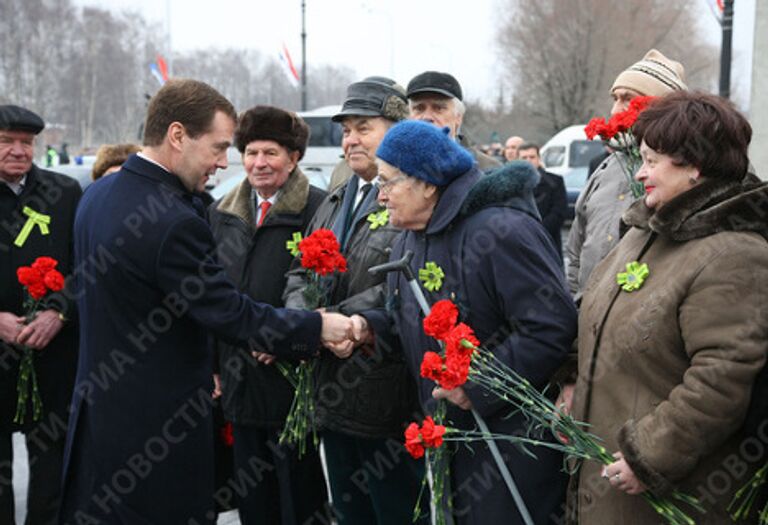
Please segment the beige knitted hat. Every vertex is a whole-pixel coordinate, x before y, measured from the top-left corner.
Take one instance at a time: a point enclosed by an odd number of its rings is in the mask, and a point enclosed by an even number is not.
[[[611,89],[611,93],[618,88],[632,89],[645,96],[662,96],[673,91],[688,90],[684,80],[684,67],[678,62],[669,59],[656,49],[651,49],[642,59],[618,75]]]

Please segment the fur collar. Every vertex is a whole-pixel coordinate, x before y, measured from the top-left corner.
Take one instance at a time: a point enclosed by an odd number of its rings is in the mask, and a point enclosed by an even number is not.
[[[300,214],[306,205],[309,193],[309,181],[297,166],[291,173],[282,188],[275,204],[269,210],[266,216],[282,214]],[[246,176],[239,185],[221,199],[216,207],[217,211],[226,214],[233,215],[241,219],[247,224],[254,224],[251,203],[251,187]]]
[[[491,171],[473,186],[462,206],[461,214],[466,216],[471,215],[485,208],[492,206],[510,207],[518,209],[540,219],[539,213],[533,195],[533,191],[540,181],[540,174],[530,163],[523,161],[513,161],[499,168]]]
[[[638,200],[624,213],[623,220],[627,225],[651,230],[676,241],[686,241],[725,231],[756,232],[768,240],[768,183],[762,181],[749,172],[741,181],[706,180],[673,199],[656,213],[645,206],[643,199]]]

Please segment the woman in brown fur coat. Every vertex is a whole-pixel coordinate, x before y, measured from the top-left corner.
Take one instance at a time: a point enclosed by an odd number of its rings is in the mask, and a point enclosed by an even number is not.
[[[730,523],[726,508],[736,491],[764,461],[768,440],[768,424],[748,436],[744,424],[757,375],[765,365],[768,343],[768,185],[748,173],[747,149],[752,135],[748,122],[727,101],[711,95],[684,92],[659,99],[641,114],[634,128],[644,161],[635,178],[645,185],[646,195],[627,211],[623,221],[632,229],[596,269],[584,293],[579,322],[578,377],[573,405],[573,417],[588,422],[617,460],[608,467],[585,461],[572,481],[568,502],[571,521],[590,525],[663,523],[662,518],[638,495],[647,490],[664,497],[674,488],[699,498],[706,509],[704,516],[685,508],[698,525]],[[648,267],[628,272],[630,262]]]

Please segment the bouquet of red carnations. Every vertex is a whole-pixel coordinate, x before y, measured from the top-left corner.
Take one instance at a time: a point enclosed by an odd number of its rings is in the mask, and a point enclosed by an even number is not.
[[[614,115],[607,121],[602,117],[596,117],[590,120],[585,129],[586,136],[591,140],[598,136],[612,149],[623,152],[624,163],[620,157],[619,161],[622,168],[629,181],[630,188],[635,199],[644,195],[644,185],[634,180],[634,176],[642,163],[639,147],[632,132],[632,127],[640,114],[655,97],[641,96],[631,100],[628,109]]]
[[[312,310],[323,307],[327,298],[326,290],[321,279],[336,272],[342,273],[347,271],[346,260],[340,252],[340,245],[332,231],[327,229],[318,229],[303,240],[300,233],[295,233],[286,246],[294,256],[301,255],[301,266],[306,269],[307,284],[303,291],[306,308]],[[295,391],[294,398],[283,430],[280,436],[280,441],[296,445],[301,456],[306,450],[306,439],[311,430],[315,446],[320,444],[315,431],[314,371],[316,360],[308,360],[294,366],[281,361],[277,362],[277,367],[293,386]]]
[[[56,268],[58,261],[49,257],[39,257],[29,266],[22,266],[17,269],[17,280],[24,287],[27,296],[24,302],[25,315],[27,324],[37,316],[43,300],[48,293],[61,291],[65,283],[64,277]],[[17,383],[17,404],[14,422],[18,424],[23,424],[26,416],[27,402],[31,395],[33,413],[32,416],[34,421],[39,420],[42,414],[42,400],[40,395],[34,363],[34,351],[30,346],[22,345],[19,372]]]
[[[607,466],[616,460],[604,447],[601,440],[586,430],[588,425],[560,412],[551,400],[489,351],[482,349],[470,326],[458,322],[458,309],[451,301],[443,300],[435,304],[423,323],[425,333],[441,341],[445,350],[444,355],[426,351],[421,366],[421,375],[434,380],[442,387],[448,389],[457,388],[469,380],[496,396],[508,402],[525,416],[530,423],[528,437],[511,436],[453,429],[443,426],[444,409],[438,411],[433,421],[425,421],[421,428],[413,422],[406,431],[406,447],[414,457],[425,452],[433,457],[433,497],[440,501],[448,474],[447,467],[434,471],[435,458],[447,462],[440,445],[445,441],[502,440],[520,444],[526,452],[526,445],[547,447],[558,450],[573,458],[597,461]],[[676,503],[686,503],[698,511],[704,511],[697,499],[675,490],[668,498],[661,498],[646,490],[641,496],[671,525],[694,525],[694,521]],[[556,443],[542,439],[542,432],[552,432],[557,439]],[[443,521],[438,513],[438,524]]]

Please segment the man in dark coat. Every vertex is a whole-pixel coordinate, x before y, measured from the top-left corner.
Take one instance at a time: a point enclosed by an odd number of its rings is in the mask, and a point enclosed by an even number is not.
[[[540,159],[539,146],[533,143],[526,143],[519,147],[519,156],[521,160],[530,162],[539,172],[540,180],[534,191],[534,196],[543,225],[554,243],[558,255],[562,258],[562,247],[561,230],[567,215],[567,195],[563,179],[561,176],[545,171]]]
[[[326,193],[311,185],[297,166],[307,147],[310,127],[294,113],[270,106],[257,106],[241,114],[235,134],[235,144],[242,155],[246,176],[240,184],[209,209],[211,228],[216,241],[219,259],[233,283],[255,300],[277,307],[283,306],[282,294],[286,283],[285,275],[294,257],[286,246],[296,232],[304,232]],[[233,423],[234,451],[234,472],[248,468],[248,463],[257,460],[266,467],[256,486],[239,495],[237,506],[242,523],[261,523],[273,525],[301,525],[317,512],[322,515],[327,493],[318,450],[310,445],[301,459],[296,448],[279,444],[279,437],[294,396],[294,388],[273,364],[273,354],[258,353],[255,359],[247,347],[231,345],[222,340],[217,342],[221,383],[222,405],[226,419]],[[233,491],[225,487],[217,492],[220,500],[232,499]]]
[[[432,282],[432,291],[424,290],[428,304],[449,298],[459,307],[461,321],[472,327],[485,348],[539,389],[545,386],[565,358],[576,332],[576,311],[566,287],[559,260],[539,220],[532,190],[538,181],[537,173],[525,162],[515,161],[483,176],[467,153],[435,129],[413,121],[393,127],[378,150],[382,188],[380,199],[390,211],[392,223],[406,230],[394,245],[390,258],[397,261],[407,250],[415,253],[409,265],[416,276],[430,261],[443,270],[443,278]],[[474,408],[485,420],[491,432],[515,436],[526,432],[528,421],[510,404],[490,394],[470,380],[463,386],[451,390],[435,389],[435,382],[420,376],[421,362],[426,351],[440,352],[437,341],[425,334],[416,298],[402,273],[390,273],[387,281],[390,297],[387,310],[363,312],[379,343],[388,340],[387,334],[397,334],[406,355],[411,372],[418,382],[420,399],[425,412],[434,412],[434,397],[450,400],[447,419],[452,427],[470,430],[476,427],[469,409]],[[524,524],[487,446],[480,442],[457,445],[452,452],[450,472],[454,503],[452,511],[458,525]],[[562,470],[562,454],[540,447],[534,447],[535,460],[510,443],[497,443],[535,524],[559,524],[567,476]]]
[[[328,352],[322,352],[317,367],[317,419],[321,429],[334,508],[339,525],[386,523],[410,523],[421,480],[418,464],[410,461],[402,443],[403,431],[417,404],[413,382],[410,378],[399,345],[374,353],[361,348],[346,362]],[[336,234],[348,263],[348,271],[334,277],[329,290],[328,310],[350,315],[366,309],[383,306],[385,295],[383,277],[370,275],[367,269],[387,261],[387,250],[401,232],[388,224],[386,212],[376,201],[378,193],[375,151],[390,125],[408,115],[404,90],[389,79],[371,77],[350,85],[341,112],[332,118],[342,124],[345,159],[354,174],[347,183],[331,193],[321,205],[308,229],[329,228]],[[287,307],[304,305],[302,290],[305,286],[300,267],[291,271],[285,293]],[[371,465],[387,464],[383,471],[371,472]]]
[[[60,479],[67,422],[67,412],[74,382],[77,359],[77,328],[73,320],[74,306],[67,294],[61,293],[48,296],[37,317],[24,326],[24,292],[16,277],[17,267],[29,265],[41,255],[58,260],[58,269],[66,276],[72,271],[72,230],[77,204],[81,194],[80,187],[74,179],[38,168],[32,163],[35,137],[44,127],[43,120],[31,111],[17,106],[0,106],[0,523],[14,524],[14,496],[12,488],[12,432],[25,432],[30,472],[27,524],[50,524],[55,520],[60,500]],[[25,344],[36,350],[34,364],[43,404],[43,414],[39,421],[34,421],[30,402],[22,426],[13,422],[16,410],[20,344]],[[45,216],[46,224],[33,223],[34,216]],[[34,224],[30,230],[23,234],[25,224]]]
[[[61,523],[178,524],[214,522],[211,401],[213,354],[208,343],[209,332],[240,344],[250,340],[253,345],[280,355],[307,358],[317,352],[321,343],[340,339],[348,331],[349,321],[333,314],[281,310],[255,302],[238,291],[217,261],[215,243],[195,193],[217,169],[226,167],[226,151],[231,143],[236,117],[232,104],[210,86],[193,80],[168,81],[150,102],[146,120],[143,152],[130,157],[119,172],[91,184],[80,205],[75,222],[75,248],[78,306],[83,334],[65,460]],[[243,476],[253,479],[259,472],[244,472]]]

